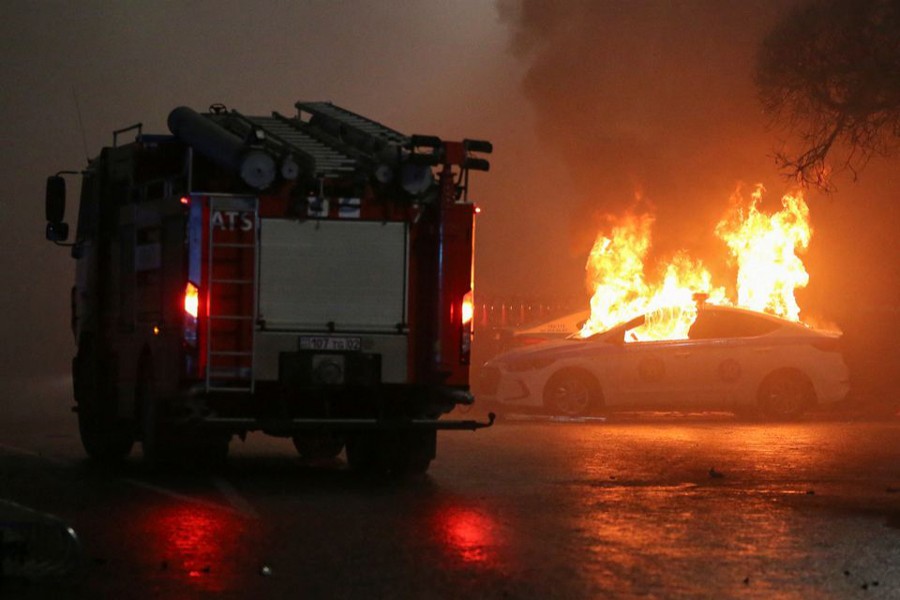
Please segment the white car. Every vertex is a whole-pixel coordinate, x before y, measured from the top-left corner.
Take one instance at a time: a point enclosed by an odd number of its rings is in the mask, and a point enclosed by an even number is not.
[[[766,314],[730,307],[701,304],[686,339],[663,341],[627,341],[636,339],[635,332],[645,321],[645,315],[585,339],[576,337],[519,348],[495,357],[483,366],[478,397],[501,408],[522,408],[569,416],[581,416],[605,410],[727,410],[745,414],[760,412],[770,418],[792,418],[817,405],[824,405],[842,400],[849,392],[849,375],[839,347],[840,333],[823,331]]]

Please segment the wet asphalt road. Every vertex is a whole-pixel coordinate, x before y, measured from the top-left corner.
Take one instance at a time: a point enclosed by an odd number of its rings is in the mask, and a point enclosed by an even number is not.
[[[97,469],[84,458],[62,389],[53,387],[32,398],[41,418],[26,410],[10,411],[0,425],[0,498],[61,517],[77,531],[85,553],[78,577],[30,581],[9,577],[0,584],[0,597],[169,598],[223,597],[318,598],[598,598],[605,597],[714,598],[900,598],[900,418],[889,414],[876,419],[827,414],[795,423],[770,425],[737,421],[725,415],[621,415],[603,421],[575,423],[506,419],[488,431],[440,433],[437,458],[425,479],[404,482],[365,480],[348,471],[342,458],[314,464],[301,462],[289,441],[251,435],[246,442],[233,441],[229,465],[215,472],[151,473],[141,465],[139,447],[120,469]]]

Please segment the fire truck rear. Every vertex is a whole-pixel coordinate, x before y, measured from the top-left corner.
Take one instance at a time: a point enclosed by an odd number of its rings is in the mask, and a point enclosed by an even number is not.
[[[481,141],[445,142],[434,136],[407,136],[329,103],[298,102],[296,115],[247,116],[218,104],[202,115],[185,106],[174,109],[167,120],[171,135],[147,135],[140,124],[114,133],[113,142],[81,172],[81,193],[74,241],[67,244],[64,171],[47,179],[47,239],[69,247],[78,267],[70,304],[77,353],[73,361],[74,394],[82,443],[90,457],[106,461],[122,459],[139,440],[146,460],[153,463],[225,456],[231,439],[255,431],[291,438],[301,455],[311,458],[337,456],[344,448],[351,468],[401,473],[424,472],[434,457],[438,429],[479,429],[492,423],[440,418],[458,406],[474,402],[468,386],[473,317],[474,204],[468,200],[469,171],[487,169],[491,143]]]

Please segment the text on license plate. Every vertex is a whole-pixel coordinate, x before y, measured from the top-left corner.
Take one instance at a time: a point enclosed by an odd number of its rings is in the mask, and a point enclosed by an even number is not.
[[[359,351],[361,348],[361,342],[359,337],[327,336],[300,336],[299,345],[299,350],[330,350]]]

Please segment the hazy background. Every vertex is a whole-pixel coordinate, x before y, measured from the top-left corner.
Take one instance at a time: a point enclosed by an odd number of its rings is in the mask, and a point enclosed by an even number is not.
[[[0,103],[4,132],[1,146],[0,251],[0,358],[5,378],[64,373],[75,349],[68,328],[68,295],[75,267],[66,250],[44,241],[43,190],[46,176],[62,169],[79,169],[112,139],[112,131],[142,121],[145,132],[168,133],[164,122],[171,109],[184,103],[200,111],[219,101],[246,114],[293,113],[296,100],[328,100],[403,132],[490,139],[495,147],[490,174],[473,174],[472,196],[484,208],[478,225],[476,290],[481,296],[582,297],[584,263],[602,215],[634,206],[635,194],[656,211],[655,252],[662,256],[686,247],[725,277],[724,249],[711,232],[738,182],[767,184],[768,208],[776,208],[787,183],[775,172],[771,153],[779,138],[761,116],[751,78],[757,44],[789,3],[777,0],[619,1],[517,1],[241,2],[222,0],[214,2],[6,2],[0,22]],[[873,161],[857,183],[841,179],[834,195],[809,197],[815,231],[806,261],[812,284],[799,296],[802,309],[842,324],[854,348],[853,369],[864,381],[891,381],[899,360],[894,337],[900,328],[900,272],[896,236],[900,222],[898,159]],[[77,185],[71,180],[68,217],[75,215]],[[886,392],[869,382],[867,391]]]

